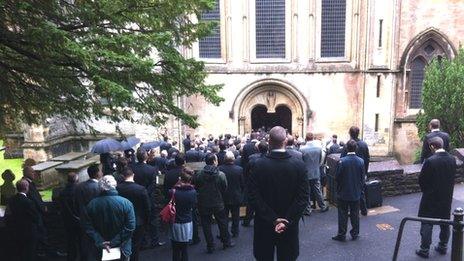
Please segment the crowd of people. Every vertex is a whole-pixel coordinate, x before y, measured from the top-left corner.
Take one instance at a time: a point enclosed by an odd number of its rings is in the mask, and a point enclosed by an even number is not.
[[[281,127],[277,126],[266,132],[254,132],[242,138],[226,134],[215,138],[211,135],[206,138],[187,134],[180,149],[166,137],[159,148],[145,150],[141,145],[138,150],[119,153],[112,159],[105,157],[100,165],[88,166],[88,180],[79,182],[77,173],[68,173],[66,185],[59,194],[58,201],[67,236],[67,260],[100,260],[104,251],[120,251],[121,260],[139,260],[140,250],[164,245],[163,232],[169,236],[172,248],[172,260],[188,260],[188,245],[201,243],[198,227],[202,226],[207,254],[216,251],[216,236],[220,241],[224,250],[233,247],[240,233],[240,207],[246,205],[246,213],[241,225],[247,227],[254,220],[254,234],[253,253],[257,260],[284,260],[297,260],[299,253],[299,220],[319,207],[319,214],[329,210],[324,191],[327,169],[326,159],[329,154],[340,153],[341,159],[335,172],[337,184],[338,232],[332,239],[338,241],[346,241],[348,218],[352,226],[350,233],[352,241],[359,238],[359,214],[368,215],[363,192],[370,159],[368,145],[359,138],[359,128],[354,126],[349,129],[350,140],[343,144],[334,136],[327,142],[311,133],[307,133],[304,140],[297,136],[291,136]],[[449,218],[454,175],[452,158],[445,150],[450,138],[438,131],[439,125],[435,119],[431,124],[432,133],[424,141],[424,165],[419,180],[424,196],[421,203],[419,216]],[[18,194],[9,201],[9,225],[14,232],[14,239],[22,243],[10,252],[20,260],[35,260],[46,233],[42,217],[46,209],[34,183],[35,173],[31,166],[26,166],[23,171],[23,177],[16,185]],[[424,223],[421,228],[422,244],[417,254],[426,258],[430,247],[432,226]],[[175,219],[167,225],[160,220],[161,208],[169,202],[175,203]],[[446,226],[442,226],[439,245],[436,250],[445,254],[450,231]],[[204,162],[204,166],[194,171],[186,165],[193,162]],[[212,231],[213,217],[218,227],[219,235],[214,236]],[[441,186],[438,195],[435,186]]]

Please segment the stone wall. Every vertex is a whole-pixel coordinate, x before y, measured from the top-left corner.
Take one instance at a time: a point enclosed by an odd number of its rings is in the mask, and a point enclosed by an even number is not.
[[[388,160],[390,161],[371,162],[369,166],[368,176],[368,180],[380,180],[382,183],[382,196],[394,196],[420,192],[418,180],[421,168],[421,164],[400,165],[397,160]],[[464,159],[464,149],[457,149],[452,152],[456,159],[457,167],[455,182],[458,183],[464,182],[464,165],[462,159]],[[338,154],[328,156],[329,175],[333,176],[339,159],[339,154]]]

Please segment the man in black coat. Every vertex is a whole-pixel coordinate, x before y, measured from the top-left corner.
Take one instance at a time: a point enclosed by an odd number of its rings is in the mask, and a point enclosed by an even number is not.
[[[224,158],[225,160],[226,151],[227,147],[225,141],[221,140],[220,142],[219,140],[219,150],[221,150],[217,153],[218,163],[219,166],[223,165],[225,163]]]
[[[187,132],[186,137],[183,141],[182,143],[184,148],[184,153],[188,151],[189,149],[190,151],[191,145],[190,133],[188,133]]]
[[[295,147],[294,142],[295,141],[293,137],[294,136],[288,135],[287,140],[287,144],[286,149],[287,151],[291,156],[301,160],[303,160],[303,154]]]
[[[157,175],[158,175],[158,168],[155,166],[148,165],[146,162],[148,158],[147,152],[144,150],[139,150],[137,153],[137,158],[138,162],[134,164],[130,165],[130,167],[133,171],[135,174],[134,179],[136,183],[143,186],[149,191],[153,189],[153,185]]]
[[[277,260],[281,261],[296,260],[299,255],[299,222],[309,202],[309,181],[306,173],[306,169],[303,162],[294,158],[285,150],[286,138],[286,132],[284,128],[278,126],[271,129],[269,133],[269,141],[270,153],[264,157],[257,159],[251,168],[251,173],[248,186],[250,201],[256,212],[254,227],[254,257],[259,261],[274,260],[275,249],[277,248]]]
[[[419,176],[419,183],[422,193],[418,216],[427,218],[450,219],[451,208],[456,170],[456,159],[443,149],[443,140],[439,137],[433,137],[428,142],[431,150],[434,154],[425,160]],[[422,223],[420,232],[421,236],[421,245],[416,254],[427,259],[432,239],[432,233],[433,225],[428,223]],[[434,249],[441,254],[446,254],[450,234],[449,225],[440,225],[441,232],[439,236],[440,242]]]
[[[116,187],[119,195],[129,200],[133,204],[135,213],[136,223],[136,227],[132,235],[132,254],[130,258],[131,261],[139,261],[139,256],[140,250],[142,246],[143,237],[145,233],[146,226],[149,224],[150,214],[150,202],[147,191],[144,187],[134,182],[134,172],[130,169],[125,169],[122,173],[125,180]]]
[[[337,168],[335,178],[337,182],[337,193],[338,201],[337,199],[338,215],[338,232],[336,236],[332,237],[333,240],[340,241],[345,241],[346,237],[348,217],[350,218],[352,229],[350,233],[353,240],[358,239],[359,233],[359,202],[365,182],[365,170],[363,159],[356,155],[357,142],[355,140],[351,140],[346,144],[347,155],[340,159]]]
[[[370,160],[370,156],[368,147],[367,143],[360,139],[359,138],[360,129],[356,126],[352,126],[349,130],[349,134],[351,139],[357,142],[356,154],[357,156],[363,159],[364,163],[365,175],[369,174],[368,173],[369,164]],[[367,214],[367,210],[365,197],[364,192],[364,185],[363,188],[360,200],[360,206],[361,214],[364,216],[368,215]],[[347,146],[345,145],[341,154],[341,158],[346,156],[348,152],[347,150]]]
[[[432,119],[429,124],[430,133],[427,134],[423,141],[423,144],[421,154],[420,163],[424,163],[425,159],[426,159],[434,154],[433,153],[430,148],[430,140],[435,137],[440,137],[443,141],[443,148],[445,151],[449,151],[450,138],[448,133],[444,132],[440,130],[440,121],[437,119]]]
[[[8,227],[11,231],[11,237],[13,249],[8,252],[12,255],[4,260],[12,260],[31,261],[36,260],[37,247],[39,236],[39,229],[40,215],[34,202],[27,197],[30,183],[23,178],[16,183],[16,188],[18,193],[9,200],[7,221]]]
[[[231,231],[232,237],[237,237],[239,233],[240,207],[243,200],[243,191],[244,187],[243,170],[241,167],[234,164],[235,159],[234,154],[230,151],[228,151],[225,156],[225,164],[220,166],[219,165],[219,170],[223,172],[226,176],[227,184],[227,189],[224,195],[224,200],[226,212],[226,216],[229,216],[229,212],[232,217],[232,224]]]
[[[138,161],[136,164],[132,164],[130,167],[134,173],[134,182],[146,188],[147,191],[150,198],[154,198],[155,192],[155,185],[156,177],[159,172],[157,167],[149,165],[146,162],[148,158],[147,152],[144,150],[139,150],[136,155]],[[154,247],[164,245],[164,242],[159,241],[160,237],[159,232],[160,229],[159,214],[155,204],[154,200],[151,200],[151,216],[150,220],[149,229],[146,240],[149,247]]]
[[[67,177],[67,183],[64,189],[60,192],[59,197],[59,202],[64,225],[66,231],[67,253],[67,261],[75,261],[79,256],[79,251],[81,248],[81,243],[79,235],[80,231],[80,224],[79,211],[75,202],[74,197],[75,190],[78,180],[78,175],[74,172],[70,172]]]
[[[166,173],[164,177],[164,195],[166,199],[169,199],[169,190],[173,188],[179,180],[185,166],[185,162],[183,154],[179,154],[174,158],[176,166],[168,171]]]
[[[246,168],[249,161],[249,157],[254,154],[258,152],[258,151],[256,147],[258,133],[253,132],[252,134],[251,132],[250,138],[246,143],[243,148],[242,153],[242,166],[244,169]]]
[[[85,209],[88,203],[93,199],[100,195],[100,189],[98,186],[98,181],[102,178],[103,174],[99,166],[95,164],[88,167],[87,171],[89,178],[87,181],[79,183],[76,187],[74,191],[74,200],[75,206],[79,215],[80,221],[85,215]],[[94,247],[93,241],[86,233],[81,226],[79,235],[80,239],[80,252],[81,260],[90,260],[95,253],[89,251],[89,249],[93,249]]]
[[[26,166],[23,170],[23,177],[22,179],[28,182],[28,188],[27,197],[32,200],[36,209],[39,214],[38,233],[38,244],[37,249],[40,254],[45,254],[43,253],[47,247],[46,237],[47,232],[44,221],[44,216],[47,210],[40,194],[38,190],[34,181],[37,178],[35,170],[31,166]]]
[[[263,140],[257,144],[257,148],[258,152],[253,154],[249,156],[249,160],[248,164],[244,168],[244,178],[246,186],[245,189],[246,214],[243,220],[242,226],[246,227],[250,225],[250,223],[253,218],[255,212],[253,208],[249,203],[248,197],[248,183],[250,175],[250,170],[255,162],[260,158],[265,157],[265,156],[268,152],[269,147],[267,142]]]

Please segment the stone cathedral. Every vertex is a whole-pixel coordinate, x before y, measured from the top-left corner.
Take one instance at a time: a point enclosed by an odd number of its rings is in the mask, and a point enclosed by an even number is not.
[[[198,116],[200,127],[194,130],[181,125],[175,118],[162,127],[135,126],[125,122],[119,126],[123,131],[148,140],[161,131],[166,131],[175,139],[179,139],[187,132],[203,135],[226,133],[243,135],[255,129],[282,125],[292,133],[302,136],[309,131],[324,137],[337,134],[342,141],[348,138],[348,128],[353,125],[360,126],[362,138],[369,144],[372,156],[395,156],[400,162],[407,163],[414,161],[414,154],[420,144],[414,119],[421,108],[421,95],[425,67],[433,59],[453,59],[464,36],[464,1],[452,0],[217,0],[214,9],[202,15],[202,19],[219,21],[218,25],[211,35],[201,40],[191,48],[184,48],[180,50],[185,56],[199,59],[205,62],[208,75],[207,82],[213,84],[225,84],[219,95],[226,100],[217,107],[207,103],[200,97],[179,97],[178,102],[185,110]],[[66,152],[80,146],[84,148],[98,137],[115,134],[115,124],[103,123],[96,124],[101,134],[97,137],[79,134],[60,119],[41,126],[26,129],[22,135],[11,135],[11,142],[21,143],[24,157],[32,156],[42,161],[54,154]]]

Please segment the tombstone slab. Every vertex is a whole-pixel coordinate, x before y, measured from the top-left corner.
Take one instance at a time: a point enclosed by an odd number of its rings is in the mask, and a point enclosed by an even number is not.
[[[35,165],[31,167],[37,172],[38,176],[38,189],[42,190],[56,186],[62,183],[63,181],[63,177],[56,171],[56,167],[62,165],[63,163],[64,162],[56,161],[47,161]]]

